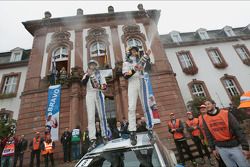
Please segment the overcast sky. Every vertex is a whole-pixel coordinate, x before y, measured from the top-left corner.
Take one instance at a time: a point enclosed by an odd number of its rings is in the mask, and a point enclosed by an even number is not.
[[[42,19],[44,16],[44,11],[49,11],[52,13],[52,17],[75,16],[77,8],[82,8],[85,14],[106,13],[109,5],[113,6],[115,11],[124,11],[137,10],[137,4],[142,3],[145,9],[161,9],[161,16],[158,25],[158,27],[160,34],[166,34],[173,30],[176,30],[182,32],[187,32],[194,31],[200,28],[213,29],[220,29],[227,25],[234,27],[240,27],[250,25],[250,2],[244,1],[201,1],[203,2],[197,1],[35,1],[20,1],[4,2],[0,1],[0,52],[8,51],[16,47],[20,47],[26,49],[32,48],[32,41],[33,37],[26,31],[21,22],[31,20]]]

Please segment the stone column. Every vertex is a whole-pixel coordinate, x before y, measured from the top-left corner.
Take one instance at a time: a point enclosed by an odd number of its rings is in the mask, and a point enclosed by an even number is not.
[[[36,31],[34,36],[32,49],[30,55],[28,67],[27,76],[26,80],[25,85],[24,91],[34,90],[39,88],[40,82],[40,77],[42,64],[43,60],[44,50],[46,38],[47,28],[43,28]]]
[[[83,65],[83,40],[82,29],[79,29],[75,30],[75,66],[81,67],[82,69]]]
[[[72,129],[76,127],[78,124],[80,127],[80,114],[79,116],[80,108],[80,96],[81,98],[80,91],[81,93],[80,81],[79,68],[72,68],[71,83],[71,85],[70,90],[71,88],[70,95],[70,120],[69,125],[70,129]]]

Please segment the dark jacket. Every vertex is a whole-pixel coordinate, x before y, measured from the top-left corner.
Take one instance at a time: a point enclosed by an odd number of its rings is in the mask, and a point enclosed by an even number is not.
[[[25,139],[21,140],[19,140],[16,145],[16,151],[14,152],[18,153],[22,153],[27,149],[28,141]]]
[[[243,150],[249,150],[249,145],[244,132],[243,131],[235,117],[229,112],[228,113],[229,129],[232,134],[235,138],[228,141],[216,141],[209,130],[205,121],[206,120],[203,120],[203,124],[208,143],[212,150],[215,150],[215,146],[222,147],[235,147],[241,144]],[[218,108],[216,108],[216,113],[212,114],[211,112],[207,112],[208,115],[212,116],[216,116],[220,111],[220,109]]]
[[[62,134],[61,139],[61,144],[64,146],[69,145],[71,142],[71,133],[68,131],[66,131]]]
[[[122,135],[127,134],[129,134],[128,129],[127,130],[126,126],[121,126],[120,130],[116,127],[113,128],[112,134],[112,138],[114,139],[122,137]]]

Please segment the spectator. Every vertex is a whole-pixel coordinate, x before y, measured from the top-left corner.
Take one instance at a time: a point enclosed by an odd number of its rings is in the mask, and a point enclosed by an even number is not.
[[[40,136],[40,132],[36,132],[36,135],[30,143],[29,147],[31,151],[30,166],[31,167],[33,167],[34,159],[36,156],[36,167],[40,167],[40,159],[41,145],[42,141]]]
[[[47,136],[50,136],[51,132],[51,128],[49,126],[45,126],[44,137],[43,141],[44,140],[46,140]]]
[[[48,135],[41,145],[42,154],[44,158],[45,166],[46,167],[50,166],[49,165],[49,159],[50,159],[52,167],[56,166],[54,165],[54,161],[53,154],[55,148],[55,144],[53,140],[51,139],[51,135]]]
[[[82,149],[82,156],[84,156],[87,152],[90,144],[89,135],[88,136],[89,132],[88,134],[88,128],[86,128],[86,129],[82,134],[82,144],[83,142]]]
[[[203,145],[203,149],[204,149],[207,156],[209,155],[210,156],[210,152],[208,150],[208,142],[206,137],[204,128],[203,123],[204,115],[208,114],[207,113],[207,110],[205,105],[204,104],[199,107],[200,109],[200,114],[198,118],[199,120],[199,125],[201,132],[201,140]],[[226,167],[225,163],[224,162],[221,158],[216,158],[217,163],[218,161],[218,166],[221,167]],[[214,166],[212,165],[214,165],[213,161],[210,160],[210,157],[209,157],[208,157],[210,161],[210,165]]]
[[[231,102],[229,105],[228,111],[229,109],[229,113],[230,111],[232,115],[236,118],[239,123],[243,123],[242,119],[241,118],[240,110],[238,110],[236,106],[234,106]]]
[[[198,118],[194,118],[192,112],[187,112],[187,116],[188,118],[186,122],[187,131],[191,134],[191,137],[198,150],[199,154],[202,158],[202,164],[206,164],[205,163],[204,155],[202,149],[203,147],[206,154],[207,158],[208,156],[209,161],[212,166],[214,165],[211,160],[210,154],[206,146],[205,148],[202,143],[200,138],[201,134],[200,128],[199,125],[199,120]]]
[[[18,159],[19,159],[19,167],[22,167],[23,165],[23,159],[24,153],[27,148],[28,143],[26,139],[25,140],[24,135],[21,135],[19,140],[17,142],[15,149],[14,165],[14,167],[16,167]]]
[[[1,164],[2,167],[11,167],[13,166],[13,162],[15,151],[15,141],[14,137],[10,137],[6,143],[5,145],[2,153]]]
[[[184,131],[184,127],[182,121],[178,119],[176,119],[174,113],[170,113],[170,119],[171,119],[168,123],[169,132],[172,134],[173,134],[175,144],[180,158],[181,163],[184,165],[185,165],[185,162],[183,153],[182,149],[185,149],[186,152],[194,165],[196,165],[197,164],[192,155],[183,132]]]
[[[204,117],[204,121],[203,124],[207,139],[210,147],[213,151],[213,153],[216,157],[220,156],[228,167],[235,167],[236,165],[240,167],[249,167],[250,165],[246,158],[249,154],[249,145],[245,135],[238,122],[234,116],[227,110],[217,108],[215,102],[212,100],[206,100],[205,102],[207,113]]]
[[[147,131],[146,124],[143,123],[141,119],[137,119],[137,126],[136,124],[137,130],[135,131],[140,132],[146,132]]]
[[[80,159],[80,142],[81,138],[80,140],[81,136],[80,127],[78,126],[76,126],[76,128],[72,130],[71,141],[72,158],[72,160],[75,160]]]
[[[61,144],[63,145],[64,161],[65,162],[70,162],[70,151],[71,153],[70,149],[71,139],[71,134],[68,128],[65,128],[65,130],[61,137]]]

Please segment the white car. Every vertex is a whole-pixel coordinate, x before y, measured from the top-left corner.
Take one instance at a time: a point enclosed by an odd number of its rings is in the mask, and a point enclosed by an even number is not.
[[[124,139],[120,138],[110,141],[105,145],[101,144],[96,148],[82,157],[79,162],[74,167],[172,167],[177,164],[175,156],[173,152],[166,149],[161,143],[156,135],[157,142],[153,145],[150,144],[149,139],[146,133],[137,133],[137,145],[133,146],[130,143],[130,139]]]

